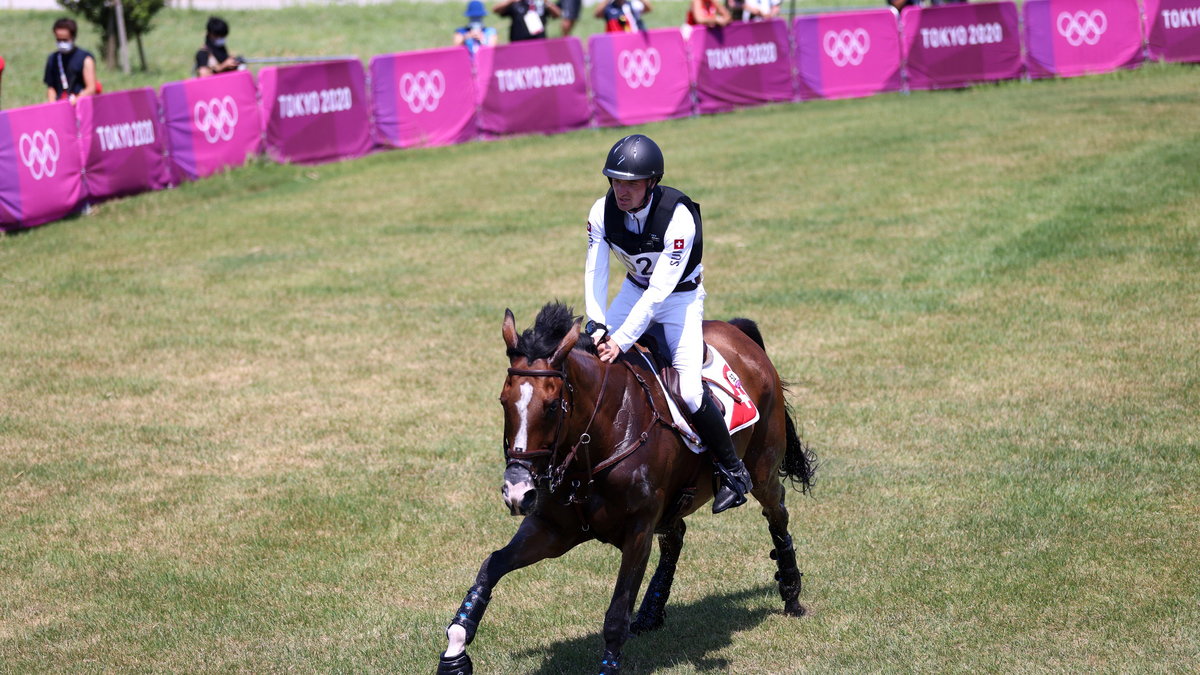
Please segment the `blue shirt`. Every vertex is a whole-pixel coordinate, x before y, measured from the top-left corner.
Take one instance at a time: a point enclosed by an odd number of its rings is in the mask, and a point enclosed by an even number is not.
[[[473,28],[469,25],[456,29],[456,33],[465,37],[464,45],[473,56],[483,44],[477,39],[468,36]],[[497,32],[495,28],[487,26],[481,26],[482,31],[486,39],[494,42]]]

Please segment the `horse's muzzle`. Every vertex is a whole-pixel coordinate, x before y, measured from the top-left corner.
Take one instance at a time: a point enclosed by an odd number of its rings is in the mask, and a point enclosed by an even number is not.
[[[502,494],[512,516],[527,515],[535,509],[537,501],[537,491],[533,477],[529,470],[520,464],[510,463],[506,469],[502,489]]]

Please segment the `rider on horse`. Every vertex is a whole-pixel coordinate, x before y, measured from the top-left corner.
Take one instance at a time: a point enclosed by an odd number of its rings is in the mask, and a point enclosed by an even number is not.
[[[723,416],[701,378],[704,350],[702,321],[706,294],[702,281],[702,225],[699,205],[675,188],[659,185],[665,169],[662,152],[652,139],[638,133],[621,139],[610,149],[602,173],[609,178],[610,190],[592,206],[588,219],[588,249],[585,273],[586,310],[589,320],[612,329],[596,346],[602,360],[610,363],[633,345],[654,322],[662,327],[679,379],[680,394],[692,414],[692,421],[706,448],[711,451],[721,486],[714,497],[714,514],[745,503],[745,493],[752,489],[750,474],[737,455]],[[624,264],[628,273],[617,295],[606,311],[610,248]]]

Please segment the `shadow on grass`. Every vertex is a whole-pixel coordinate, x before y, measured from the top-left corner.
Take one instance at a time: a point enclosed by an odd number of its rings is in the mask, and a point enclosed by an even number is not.
[[[733,633],[754,628],[772,614],[782,613],[782,603],[778,607],[748,606],[745,600],[775,593],[775,586],[771,584],[720,594],[710,595],[699,601],[685,605],[668,603],[664,627],[647,634],[631,636],[624,646],[622,661],[622,673],[649,673],[659,669],[689,664],[697,671],[727,672],[731,665],[729,660],[716,654],[731,644]],[[543,659],[542,665],[532,675],[557,675],[563,673],[585,673],[597,670],[604,646],[603,635],[599,629],[590,635],[525,650],[521,656]]]

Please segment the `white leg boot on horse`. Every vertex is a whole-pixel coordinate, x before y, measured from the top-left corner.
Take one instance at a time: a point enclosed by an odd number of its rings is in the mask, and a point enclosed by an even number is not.
[[[692,415],[692,421],[706,448],[711,452],[720,485],[714,496],[712,512],[719,513],[746,503],[745,494],[752,489],[752,482],[749,473],[741,459],[737,456],[733,443],[722,415],[712,398],[711,394],[706,385],[703,400],[700,406]]]

